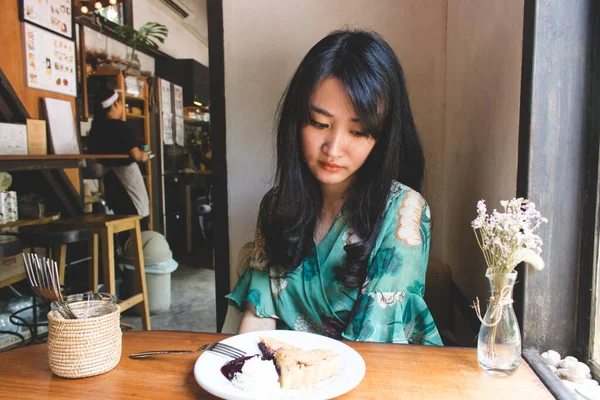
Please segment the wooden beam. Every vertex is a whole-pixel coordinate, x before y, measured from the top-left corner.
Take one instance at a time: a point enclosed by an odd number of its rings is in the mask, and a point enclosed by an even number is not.
[[[592,7],[595,0],[525,0],[523,58],[517,194],[533,200],[543,215],[551,222],[542,226],[540,232],[544,245],[542,254],[547,266],[543,271],[537,272],[530,266],[519,271],[523,283],[517,286],[516,299],[523,332],[523,346],[545,350],[552,348],[563,354],[576,354],[578,321],[587,317],[578,313],[581,268],[580,248],[584,223],[583,200],[586,195],[586,181],[589,153],[599,150],[586,147],[589,132],[586,113],[592,112],[589,102],[590,75],[587,70],[592,52]]]
[[[223,325],[228,305],[228,301],[224,296],[230,292],[230,266],[229,251],[227,169],[226,150],[226,120],[225,116],[226,110],[224,80],[224,47],[223,24],[223,0],[207,1],[208,30],[209,34],[209,45],[211,120],[210,134],[213,156],[213,173],[214,177],[213,200],[215,259],[215,275],[217,319],[217,330],[220,331]]]

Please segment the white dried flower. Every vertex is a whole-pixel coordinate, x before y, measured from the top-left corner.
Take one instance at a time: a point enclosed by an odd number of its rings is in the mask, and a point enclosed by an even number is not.
[[[544,263],[540,256],[542,249],[542,240],[535,232],[542,223],[549,222],[536,209],[534,203],[525,198],[515,198],[501,201],[504,212],[499,212],[494,209],[491,214],[487,214],[487,208],[483,199],[477,202],[477,218],[471,222],[479,245],[482,250],[489,269],[493,272],[510,272],[521,262],[527,262],[537,269],[543,269]]]

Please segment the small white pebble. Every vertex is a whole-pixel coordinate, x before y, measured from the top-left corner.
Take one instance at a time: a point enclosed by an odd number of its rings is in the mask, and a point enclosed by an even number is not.
[[[584,379],[586,380],[576,382],[582,385],[591,386],[598,386],[599,384],[596,380],[588,379]]]
[[[562,379],[565,379],[574,382],[585,380],[585,374],[584,374],[577,370],[572,368],[560,368],[557,372],[558,376]]]
[[[576,393],[584,398],[584,399],[589,400],[599,400],[600,398],[600,387],[598,386],[587,386],[577,385],[575,387],[576,389]]]
[[[589,372],[586,376],[586,379],[592,379],[592,376]]]
[[[559,368],[566,369],[574,368],[577,365],[578,361],[573,357],[566,357],[566,358],[559,362]]]
[[[567,380],[562,380],[562,382],[569,390],[574,391],[575,389],[575,383]]]
[[[585,375],[590,374],[590,369],[586,364],[581,362],[577,362],[573,368],[582,373]]]
[[[559,353],[553,350],[548,350],[548,351],[541,354],[541,356],[544,360],[547,365],[552,365],[550,366],[558,367],[561,360],[561,357]]]

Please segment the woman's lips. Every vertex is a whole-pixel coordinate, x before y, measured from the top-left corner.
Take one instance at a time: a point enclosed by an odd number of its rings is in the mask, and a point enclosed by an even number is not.
[[[339,165],[334,163],[324,162],[319,162],[319,163],[323,169],[327,170],[325,171],[334,172],[338,171],[343,168]]]

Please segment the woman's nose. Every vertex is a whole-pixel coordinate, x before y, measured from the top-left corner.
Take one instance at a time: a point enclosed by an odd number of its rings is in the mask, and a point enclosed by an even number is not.
[[[325,141],[323,144],[322,149],[325,154],[330,157],[338,157],[343,154],[344,138],[344,132],[340,129],[330,129],[329,134],[325,137]]]

